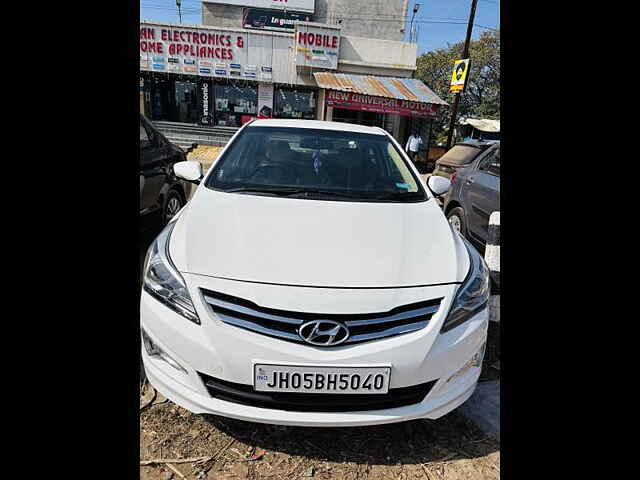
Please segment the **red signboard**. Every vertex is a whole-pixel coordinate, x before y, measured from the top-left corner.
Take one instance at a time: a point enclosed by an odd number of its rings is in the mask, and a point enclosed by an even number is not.
[[[438,105],[427,103],[365,95],[356,93],[328,90],[326,96],[326,105],[331,107],[372,112],[391,114],[396,114],[404,116],[427,118],[436,118],[438,113]]]

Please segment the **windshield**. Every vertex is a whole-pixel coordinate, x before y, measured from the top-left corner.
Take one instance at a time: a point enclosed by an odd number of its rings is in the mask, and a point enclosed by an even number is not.
[[[428,198],[398,150],[386,135],[380,135],[318,129],[274,127],[247,127],[235,140],[215,166],[207,181],[206,187],[224,191],[260,195],[289,196],[297,198],[324,199],[344,201],[423,201]]]

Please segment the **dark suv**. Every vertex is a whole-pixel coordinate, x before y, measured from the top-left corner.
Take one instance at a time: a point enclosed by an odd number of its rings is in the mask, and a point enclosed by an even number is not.
[[[190,184],[175,177],[173,173],[173,164],[187,159],[184,151],[167,140],[153,125],[146,117],[140,114],[140,204],[139,209],[141,217],[158,219],[164,225],[184,206],[190,194]]]
[[[476,246],[480,251],[484,251],[487,240],[489,218],[492,212],[500,210],[500,143],[491,146],[475,159],[468,168],[460,170],[453,174],[451,187],[445,199],[444,211],[451,225]]]

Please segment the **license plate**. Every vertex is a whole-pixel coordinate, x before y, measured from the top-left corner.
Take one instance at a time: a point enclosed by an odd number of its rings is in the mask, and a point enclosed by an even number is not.
[[[391,367],[334,367],[292,366],[257,364],[254,367],[254,390],[259,391],[343,394],[383,394],[388,392]]]

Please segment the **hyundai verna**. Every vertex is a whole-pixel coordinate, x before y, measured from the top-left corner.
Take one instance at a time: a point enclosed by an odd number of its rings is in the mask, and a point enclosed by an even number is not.
[[[449,224],[434,197],[446,192],[450,181],[438,176],[425,185],[399,144],[381,128],[308,120],[258,120],[244,126],[234,136],[203,179],[197,162],[179,162],[173,167],[176,176],[199,184],[192,198],[159,235],[147,252],[141,298],[142,356],[149,383],[173,402],[195,413],[208,413],[261,423],[308,426],[353,426],[439,418],[463,403],[475,390],[485,349],[488,320],[489,273],[481,256]]]

